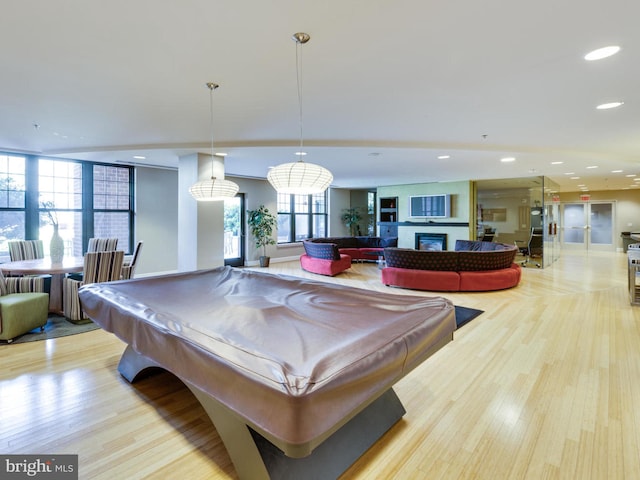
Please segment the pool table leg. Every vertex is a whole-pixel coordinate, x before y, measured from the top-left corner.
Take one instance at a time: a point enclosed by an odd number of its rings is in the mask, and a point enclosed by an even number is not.
[[[287,456],[283,451],[288,449],[295,453],[295,447],[284,444],[279,448],[247,425],[243,419],[209,395],[183,379],[181,379],[192,392],[209,416],[226,448],[240,479],[245,480],[267,480],[271,479],[288,480],[323,480],[329,478],[337,478],[398,421],[403,417],[405,410],[394,391],[390,388],[373,401],[320,444],[307,456],[296,458]],[[122,376],[132,383],[159,368],[154,362],[128,346],[122,356],[118,369]]]

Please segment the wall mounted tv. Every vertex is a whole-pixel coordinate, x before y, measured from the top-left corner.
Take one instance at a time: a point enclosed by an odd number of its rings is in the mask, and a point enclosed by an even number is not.
[[[432,195],[425,195],[409,196],[409,207],[410,205],[409,217],[412,218],[420,217],[425,218],[446,218],[450,217],[450,210],[451,200],[449,194],[436,194]]]

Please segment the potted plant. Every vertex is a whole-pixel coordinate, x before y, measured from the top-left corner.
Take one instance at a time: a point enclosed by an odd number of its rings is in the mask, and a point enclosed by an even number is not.
[[[351,236],[356,236],[359,232],[359,223],[362,217],[361,211],[359,207],[353,207],[351,208],[346,208],[342,210],[342,220],[347,228],[349,229]]]
[[[276,218],[264,205],[260,205],[256,210],[247,210],[248,217],[247,222],[255,239],[255,244],[257,248],[263,248],[263,255],[259,257],[261,267],[268,267],[270,258],[266,255],[266,246],[275,244],[276,243],[272,236],[277,223]]]

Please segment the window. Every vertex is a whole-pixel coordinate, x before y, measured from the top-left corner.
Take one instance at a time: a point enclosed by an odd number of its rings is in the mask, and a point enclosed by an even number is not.
[[[9,261],[8,241],[14,239],[42,239],[47,254],[55,223],[65,243],[65,255],[82,256],[89,238],[95,236],[119,238],[118,247],[128,253],[132,251],[133,223],[133,167],[108,165],[73,160],[41,158],[29,155],[20,156],[0,152],[0,261]]]
[[[15,239],[25,239],[26,187],[26,161],[25,157],[0,154],[0,257],[9,257],[7,241]]]
[[[82,256],[82,164],[78,162],[73,162],[62,160],[38,159],[38,167],[39,221],[38,238],[48,240],[53,236],[54,224],[58,224],[58,231],[64,242],[65,249],[64,254],[68,256]],[[48,254],[49,242],[44,240],[45,254]]]
[[[103,165],[94,165],[93,170],[93,207],[94,215],[93,228],[95,237],[118,237],[118,248],[131,252],[130,237],[130,172],[128,168]]]
[[[327,236],[327,222],[328,214],[327,209],[326,192],[322,193],[310,195],[302,195],[278,194],[277,206],[278,214],[278,243],[288,243],[301,241],[307,238]]]

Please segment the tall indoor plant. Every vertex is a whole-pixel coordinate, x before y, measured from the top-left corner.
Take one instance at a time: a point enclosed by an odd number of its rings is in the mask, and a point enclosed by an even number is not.
[[[350,208],[346,208],[342,210],[342,219],[345,225],[349,230],[351,236],[355,236],[360,234],[360,228],[359,223],[362,219],[361,209],[358,207],[354,207]]]
[[[260,267],[268,267],[270,258],[266,255],[266,246],[275,244],[276,242],[273,238],[273,233],[277,223],[276,218],[264,205],[260,205],[256,210],[247,210],[247,221],[255,240],[256,248],[263,248],[263,254],[260,258]]]

